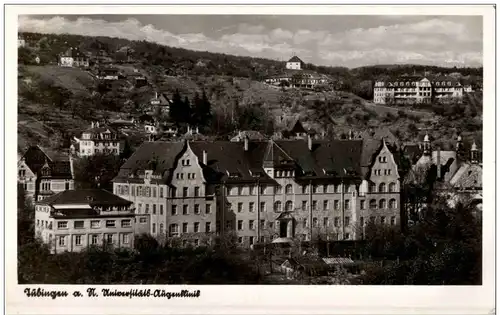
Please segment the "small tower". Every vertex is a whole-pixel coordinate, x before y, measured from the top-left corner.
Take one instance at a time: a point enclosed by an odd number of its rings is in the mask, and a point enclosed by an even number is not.
[[[464,147],[461,135],[458,135],[456,145],[456,154],[457,158],[461,160],[465,160],[467,159],[464,151]]]
[[[479,152],[476,145],[475,141],[474,141],[471,148],[471,163],[476,164],[479,162]]]
[[[430,155],[431,153],[431,145],[429,136],[426,132],[425,138],[424,136],[423,150],[423,154],[426,155]]]

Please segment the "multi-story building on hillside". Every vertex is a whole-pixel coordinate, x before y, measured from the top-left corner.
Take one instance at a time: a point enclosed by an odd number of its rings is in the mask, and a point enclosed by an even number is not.
[[[40,200],[62,191],[74,189],[74,184],[73,161],[71,157],[53,152],[47,149],[43,149],[39,146],[32,146],[22,155],[18,162],[18,183],[23,185],[27,197],[31,198],[35,201]]]
[[[66,52],[62,53],[59,57],[59,65],[63,67],[79,67],[88,68],[89,66],[89,57],[87,56],[77,48],[70,47]]]
[[[448,102],[454,100],[462,100],[464,91],[464,88],[460,82],[460,81],[455,78],[451,77],[439,76],[441,77],[436,77],[432,79],[433,93],[433,98],[438,102]]]
[[[284,72],[269,77],[264,80],[265,83],[275,86],[288,87],[311,89],[315,88],[315,87],[327,85],[329,83],[330,79],[325,75],[320,74],[314,71],[304,69],[305,64],[301,59],[296,56],[294,56],[286,63]]]
[[[459,81],[452,77],[438,77],[431,79],[425,77],[407,76],[403,76],[396,79],[382,80],[377,80],[374,85],[374,103],[379,104],[397,104],[420,103],[430,103],[434,101],[438,102],[457,101],[461,101],[463,97],[463,88]]]
[[[279,237],[310,240],[320,237],[333,240],[357,240],[362,238],[364,227],[369,220],[384,224],[400,224],[400,187],[398,167],[392,154],[383,141],[353,140],[315,141],[308,137],[302,140],[250,141],[246,138],[241,142],[220,141],[150,142],[143,143],[122,167],[114,182],[114,192],[124,198],[133,201],[138,213],[151,214],[150,232],[154,235],[165,233],[169,238],[179,237],[186,243],[199,244],[212,235],[234,231],[242,245],[247,246],[261,242],[268,242]]]
[[[78,152],[79,156],[91,156],[97,154],[105,154],[120,155],[122,147],[120,144],[121,139],[120,138],[118,132],[111,128],[106,126],[100,126],[98,122],[92,122],[91,127],[83,132],[80,139],[76,138],[75,139],[78,143]]]
[[[107,191],[98,189],[89,189],[85,190],[70,190],[64,191],[38,202],[35,207],[35,234],[48,244],[52,253],[58,253],[66,251],[77,252],[87,248],[92,245],[98,246],[107,245],[124,248],[133,248],[135,235],[149,232],[149,216],[134,213],[132,202],[119,197]]]

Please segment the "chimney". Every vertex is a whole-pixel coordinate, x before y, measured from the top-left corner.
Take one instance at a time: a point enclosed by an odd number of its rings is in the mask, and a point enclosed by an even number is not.
[[[249,141],[248,136],[245,136],[244,139],[244,150],[245,152],[248,151],[249,147]]]
[[[440,147],[438,147],[437,150],[437,155],[436,159],[437,165],[437,179],[440,180],[441,176],[441,166],[440,153],[441,155],[440,151]]]
[[[307,139],[308,143],[308,147],[309,151],[312,151],[312,138],[310,134],[308,134],[308,138]]]
[[[207,165],[208,159],[207,152],[205,149],[203,152],[203,164],[206,165]]]

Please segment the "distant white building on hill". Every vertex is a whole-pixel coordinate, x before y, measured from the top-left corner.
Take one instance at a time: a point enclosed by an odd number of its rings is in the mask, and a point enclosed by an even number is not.
[[[113,129],[109,127],[100,127],[98,122],[92,122],[91,128],[88,129],[83,132],[80,139],[74,139],[78,141],[79,153],[80,156],[92,156],[99,153],[106,154],[119,155],[121,152],[121,147],[118,132]]]
[[[18,48],[23,47],[27,46],[26,45],[26,41],[21,37],[18,37],[17,44]]]
[[[59,56],[59,65],[63,67],[85,67],[85,68],[89,67],[89,58],[82,52],[77,48],[70,47],[68,50]]]
[[[286,69],[295,70],[302,70],[304,63],[299,57],[295,56],[293,56],[286,64]]]
[[[296,56],[293,56],[286,64],[285,69],[281,73],[267,77],[264,82],[270,85],[275,86],[298,88],[309,89],[313,89],[319,86],[327,86],[331,81],[329,77],[323,74],[320,74],[314,71],[304,69],[304,62]]]

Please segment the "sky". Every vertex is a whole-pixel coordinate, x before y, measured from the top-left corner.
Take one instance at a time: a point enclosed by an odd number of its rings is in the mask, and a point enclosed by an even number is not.
[[[305,62],[317,65],[355,67],[380,64],[415,64],[449,66],[482,66],[482,55],[483,37],[481,16],[415,16],[389,15],[381,16],[331,15],[327,16],[241,15],[123,15],[53,16],[32,15],[19,17],[19,31],[61,34],[65,33],[82,35],[119,37],[134,40],[147,40],[170,46],[189,49],[280,60],[287,60],[295,54]]]

